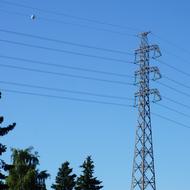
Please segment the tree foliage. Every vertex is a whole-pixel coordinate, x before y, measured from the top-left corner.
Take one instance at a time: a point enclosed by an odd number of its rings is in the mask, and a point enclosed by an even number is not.
[[[76,183],[75,181],[76,175],[71,173],[73,169],[69,167],[69,162],[67,161],[61,165],[61,168],[59,168],[58,175],[57,173],[55,184],[52,185],[52,188],[56,190],[73,190],[73,187],[74,189]]]
[[[7,179],[7,183],[9,187],[9,190],[46,190],[45,181],[49,176],[49,174],[45,171],[40,172],[37,168],[39,164],[39,157],[37,152],[32,153],[33,148],[31,147],[23,150],[21,149],[12,149],[12,162],[13,168],[10,169],[8,178]]]
[[[11,167],[11,165],[7,164],[1,159],[0,160],[0,188],[1,190],[5,190],[8,189],[7,183],[6,185],[4,181],[6,178],[6,177],[3,173],[3,171],[8,171]],[[1,137],[7,134],[12,130],[13,130],[16,125],[16,123],[12,123],[14,124],[9,125],[6,127],[0,127],[0,137]],[[7,147],[4,145],[0,143],[0,156],[5,152],[6,152]],[[1,115],[0,118],[0,124],[2,124],[4,119]]]
[[[83,174],[79,176],[81,177],[78,177],[75,189],[78,190],[100,190],[103,186],[101,185],[102,181],[97,180],[97,178],[93,176],[94,172],[94,164],[91,158],[91,156],[88,156],[84,162],[80,167],[83,169],[82,173]]]
[[[46,179],[51,175],[47,173],[47,170],[44,170],[40,172],[37,170],[36,173],[36,190],[46,190],[46,185],[45,183]]]

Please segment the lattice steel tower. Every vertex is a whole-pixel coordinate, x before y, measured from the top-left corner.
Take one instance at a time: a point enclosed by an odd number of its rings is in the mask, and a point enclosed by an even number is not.
[[[148,37],[147,37],[150,32],[144,32],[139,35],[141,41],[139,49],[135,50],[135,63],[139,65],[139,70],[135,72],[135,84],[139,86],[139,91],[135,95],[135,105],[138,106],[138,124],[136,129],[136,133],[135,148],[133,166],[132,179],[131,190],[156,190],[155,177],[154,161],[153,150],[152,135],[151,122],[150,101],[149,99],[152,94],[153,96],[153,102],[161,100],[161,97],[158,90],[149,88],[149,84],[150,80],[156,80],[161,78],[161,75],[157,67],[150,67],[149,62],[151,58],[155,59],[162,55],[159,49],[158,45],[149,45],[148,41]]]

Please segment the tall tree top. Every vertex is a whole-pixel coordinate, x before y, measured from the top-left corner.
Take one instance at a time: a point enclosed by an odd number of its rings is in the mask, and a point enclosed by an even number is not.
[[[30,167],[36,168],[37,165],[39,165],[39,161],[38,157],[39,157],[37,152],[32,153],[33,147],[28,147],[30,148],[22,149],[12,149],[12,155],[13,165],[24,165]]]
[[[73,190],[73,187],[74,189],[76,183],[75,181],[76,175],[71,173],[73,169],[69,167],[69,162],[67,161],[63,163],[59,169],[58,173],[56,177],[56,183],[52,185],[52,188],[56,190]]]
[[[77,183],[75,189],[78,190],[100,190],[103,186],[101,185],[102,181],[98,180],[97,177],[95,177],[93,176],[94,172],[94,163],[91,157],[92,156],[88,156],[84,162],[80,167],[83,168],[82,175],[81,174],[79,178],[78,176]]]
[[[45,180],[49,177],[49,175],[46,170],[40,172],[37,168],[39,164],[39,157],[37,152],[33,152],[33,147],[30,147],[26,149],[12,149],[12,158],[13,168],[9,171],[9,175],[7,179],[7,183],[9,186],[9,190],[46,190]]]

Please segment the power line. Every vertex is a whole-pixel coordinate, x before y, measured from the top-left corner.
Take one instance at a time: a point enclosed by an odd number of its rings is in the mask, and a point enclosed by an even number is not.
[[[133,100],[133,99],[125,97],[109,95],[93,93],[89,92],[80,91],[64,89],[58,88],[54,88],[41,86],[29,84],[23,83],[12,82],[4,81],[0,81],[0,83],[8,85],[18,86],[23,87],[39,89],[52,91],[59,92],[64,92],[74,94],[78,94],[92,96],[106,98],[116,99],[125,100]]]
[[[166,109],[174,112],[183,116],[190,118],[190,115],[187,114],[179,111],[168,106],[158,103],[155,104]]]
[[[190,73],[186,71],[184,71],[180,69],[179,69],[176,67],[170,65],[165,62],[164,64],[169,67],[178,72],[186,76],[190,77]],[[170,55],[175,57],[179,60],[188,64],[190,64],[190,62],[182,57],[173,53],[168,51],[169,50],[165,51],[167,50],[164,51]]]
[[[108,102],[92,100],[82,99],[77,98],[73,98],[62,96],[57,96],[46,94],[36,93],[23,91],[1,88],[0,90],[3,91],[11,93],[27,95],[29,95],[43,97],[55,99],[67,100],[81,102],[92,103],[99,104],[110,105],[123,107],[127,108],[125,107],[133,107],[135,106],[124,104],[112,103]],[[184,124],[171,119],[166,117],[159,114],[157,114],[153,112],[150,113],[158,117],[171,122],[178,125],[183,127],[186,128],[190,129],[190,126]]]
[[[13,11],[11,11],[0,9],[1,14],[2,12],[8,14],[20,16],[29,17],[29,15],[24,13]]]
[[[39,8],[26,5],[18,3],[6,1],[1,0],[0,2],[3,3],[19,7],[28,8],[26,9],[31,9],[46,13],[61,16],[72,18],[79,20],[86,21],[98,24],[110,26],[119,28],[124,29],[136,31],[136,32],[140,30],[135,28],[134,28],[126,26],[124,26],[116,24],[106,22],[98,20],[86,18],[87,17],[81,17],[74,15],[67,14],[62,12],[63,13],[53,11],[51,10],[47,10]]]
[[[13,93],[27,95],[37,96],[49,98],[59,99],[66,100],[81,102],[92,103],[100,104],[111,105],[123,107],[134,107],[131,105],[123,104],[108,102],[104,101],[100,101],[85,99],[76,98],[72,98],[64,96],[58,96],[46,94],[36,93],[23,91],[17,90],[8,89],[0,88],[1,92],[2,91]]]
[[[50,63],[37,61],[25,59],[16,57],[2,56],[0,54],[0,57],[5,58],[12,59],[10,60],[14,59],[13,60],[23,61],[35,63],[39,63],[43,65],[43,64],[48,65],[49,65],[49,64]],[[182,103],[172,99],[165,96],[162,96],[163,98],[169,101],[179,105],[187,108],[190,109],[190,106],[186,105],[187,104],[182,104]],[[103,74],[109,74],[113,75],[112,74],[117,76],[118,74],[114,73],[111,73],[103,72]],[[98,72],[102,73],[102,71],[90,70],[90,72],[96,72],[100,73]],[[73,69],[79,70],[77,69],[81,70],[81,68],[74,67]],[[50,65],[51,66],[55,66],[54,64],[50,64]],[[132,76],[128,76],[127,74],[127,78],[128,77],[132,78]],[[57,65],[61,67],[63,66],[64,67],[63,65]],[[126,75],[121,75],[122,76],[126,77]],[[69,69],[71,67],[69,66],[68,66]],[[85,69],[84,69],[85,71],[87,70]],[[88,68],[87,71],[89,71]],[[67,68],[67,66],[65,67]],[[120,77],[120,73],[119,75]],[[83,68],[82,69],[83,71]]]
[[[134,54],[123,51],[110,49],[104,48],[93,46],[81,44],[68,41],[63,40],[55,39],[50,38],[36,35],[30,34],[19,32],[12,31],[3,29],[0,29],[0,32],[11,34],[14,34],[15,35],[28,37],[42,40],[54,42],[64,44],[66,44],[79,47],[92,49],[104,51],[114,53],[125,54],[129,55],[133,55]]]
[[[167,39],[165,39],[156,34],[152,33],[153,35],[154,36],[170,45],[171,46],[179,49],[183,51],[184,52],[188,53],[189,55],[190,51],[189,50],[183,47],[181,47],[179,46]],[[166,63],[164,63],[165,65],[175,70],[176,71],[181,73],[189,77],[190,77],[190,73],[189,73],[185,71],[183,71]],[[180,60],[182,60],[187,63],[190,64],[190,62],[182,57],[171,52],[167,50],[165,50],[165,52],[173,56],[174,56]]]
[[[190,51],[184,48],[179,46],[167,39],[162,38],[162,37],[157,34],[153,33],[151,33],[152,35],[161,40],[165,42],[171,46],[179,49],[183,51],[187,51],[185,52],[189,54],[190,52]]]
[[[189,109],[190,109],[190,105],[189,107],[187,104],[184,104],[175,100],[172,99],[165,96],[162,96],[163,98],[171,102],[186,108]]]
[[[48,62],[43,62],[43,61],[27,59],[23,58],[10,56],[4,55],[0,55],[0,58],[6,59],[10,60],[19,61],[25,62],[38,64],[46,66],[51,66],[60,68],[64,68],[72,70],[82,71],[95,73],[108,75],[120,77],[130,78],[134,78],[134,77],[129,75],[117,73],[104,71],[90,69],[78,67],[70,66],[61,64],[57,64]]]
[[[125,36],[136,37],[136,35],[127,33],[125,32],[121,32],[113,30],[102,28],[89,26],[89,25],[82,24],[70,22],[66,22],[62,20],[48,18],[40,16],[39,18],[38,16],[38,20],[46,21],[46,22],[62,24],[74,26],[82,28],[85,28],[93,30],[98,31],[106,32],[118,35]],[[4,13],[13,15],[29,17],[29,15],[22,13],[14,11],[9,11],[1,9],[0,10],[1,12],[5,12]]]
[[[155,60],[162,64],[180,73],[186,76],[190,77],[190,73],[188,73],[182,70],[178,69],[178,68],[171,65],[161,60]]]
[[[38,69],[28,68],[17,66],[5,64],[0,64],[0,67],[3,67],[8,68],[21,70],[26,71],[36,72],[39,73],[48,74],[60,76],[75,78],[78,78],[88,80],[92,80],[101,82],[105,82],[115,84],[128,85],[132,85],[133,87],[133,83],[124,82],[122,81],[118,81],[103,79],[91,77],[84,76],[80,75],[76,75],[64,73],[57,72],[47,71]]]
[[[190,129],[190,126],[186,125],[182,123],[169,118],[153,112],[150,112],[157,117],[161,118],[175,124],[185,128]]]
[[[155,60],[166,66],[186,76],[190,77],[190,73],[182,70],[167,63],[161,60]],[[177,48],[183,50],[181,51],[186,51],[189,55],[190,51],[184,48],[180,47],[172,42],[168,40],[164,39],[163,39],[156,34],[153,34],[153,36],[157,37],[162,40],[166,42],[172,46],[177,47]],[[165,50],[165,52],[173,56],[174,56],[180,60],[182,60],[187,63],[189,64],[190,62],[186,60],[182,57],[180,57],[180,56],[168,51],[169,50]]]
[[[134,106],[126,104],[121,104],[108,102],[92,100],[83,99],[77,98],[73,98],[62,96],[58,96],[46,94],[37,93],[29,92],[24,91],[16,90],[1,88],[0,90],[3,91],[13,93],[27,95],[29,95],[43,97],[57,99],[68,100],[81,102],[92,103],[100,104],[111,105],[125,107],[134,107]],[[184,124],[171,119],[156,113],[152,112],[150,113],[158,117],[171,122],[178,125],[183,127],[186,128],[190,129],[190,126]]]
[[[161,82],[157,81],[156,80],[157,83],[172,90],[183,95],[188,96],[186,97],[190,98],[190,94],[189,94],[185,92],[183,92],[175,88]]]
[[[46,47],[44,46],[34,45],[26,43],[19,42],[15,41],[6,40],[0,39],[1,42],[17,45],[28,47],[40,49],[51,51],[53,51],[61,53],[65,53],[79,56],[83,56],[93,58],[102,59],[104,60],[117,62],[124,63],[129,63],[133,64],[134,63],[130,61],[126,61],[121,59],[112,58],[101,56],[93,55],[77,52],[66,50],[54,48]]]
[[[186,85],[187,84],[182,83],[170,78],[171,77],[164,76],[163,77],[172,82],[179,85],[184,87],[190,89],[190,86]]]
[[[43,20],[47,22],[54,23],[63,24],[75,26],[82,28],[85,28],[97,31],[107,32],[113,34],[124,36],[135,37],[136,39],[136,35],[127,33],[126,32],[122,32],[108,29],[91,26],[77,23],[70,22],[66,22],[61,20],[54,19],[43,17],[38,17],[38,19]]]

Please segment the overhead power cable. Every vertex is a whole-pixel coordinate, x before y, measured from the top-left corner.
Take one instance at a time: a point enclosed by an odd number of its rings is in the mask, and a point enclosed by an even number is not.
[[[176,48],[184,52],[184,51],[189,54],[190,52],[190,51],[183,47],[181,47],[178,45],[169,40],[162,37],[157,34],[153,33],[151,33],[153,36],[159,39],[164,42],[165,42],[171,46]]]
[[[163,76],[161,77],[165,78],[170,81],[174,83],[184,87],[190,89],[190,86],[187,85],[178,81],[166,76]]]
[[[127,61],[120,59],[112,58],[101,56],[88,54],[77,52],[72,51],[68,50],[59,49],[55,48],[47,47],[38,45],[34,45],[26,43],[24,43],[16,41],[6,40],[0,39],[1,42],[17,45],[27,47],[41,49],[51,51],[62,53],[70,54],[79,56],[83,56],[87,57],[100,59],[110,61],[124,63],[128,63],[135,64],[131,61]]]
[[[172,52],[167,51],[169,50],[164,50],[166,53],[176,58],[181,62],[185,63],[190,64],[190,61],[186,59],[185,58],[178,55]],[[186,69],[185,71],[173,66],[166,63],[167,62],[164,63],[165,62],[161,63],[164,64],[174,70],[188,77],[190,77],[190,72],[186,72],[188,71]]]
[[[134,106],[126,104],[121,104],[108,102],[92,100],[76,98],[72,98],[63,96],[56,96],[47,94],[43,94],[39,93],[29,92],[17,90],[8,89],[4,88],[0,88],[1,91],[3,91],[11,93],[27,95],[43,97],[55,99],[66,100],[81,102],[92,103],[99,104],[110,105],[123,107],[127,108],[126,107],[134,108]],[[176,121],[174,120],[161,115],[153,112],[150,113],[156,116],[163,119],[173,123],[179,126],[190,129],[190,126],[184,124]]]
[[[1,84],[17,86],[21,87],[25,87],[34,89],[38,89],[51,91],[60,92],[64,92],[72,94],[76,94],[92,96],[106,98],[116,99],[125,100],[132,100],[134,99],[130,98],[118,96],[109,95],[101,94],[94,93],[81,91],[71,90],[67,89],[59,88],[46,87],[37,85],[22,83],[13,82],[7,81],[0,81]]]
[[[168,106],[164,105],[160,103],[156,103],[156,105],[157,105],[171,111],[186,117],[189,118],[190,118],[190,115],[187,114],[172,108]]]
[[[21,83],[11,82],[4,81],[0,81],[0,83],[8,85],[10,85],[24,87],[38,89],[54,91],[59,92],[64,92],[74,94],[78,94],[92,96],[106,98],[116,99],[125,100],[134,100],[131,98],[116,96],[101,94],[94,93],[81,91],[70,90],[66,89],[54,88],[47,87],[34,85]],[[177,110],[164,105],[159,103],[156,104],[158,105],[165,108],[169,110],[177,113],[186,117],[190,118],[190,115],[184,113]]]
[[[35,10],[37,11],[46,13],[55,15],[60,16],[62,16],[70,18],[93,23],[103,25],[105,25],[118,28],[123,29],[132,30],[137,32],[138,31],[140,30],[138,29],[133,27],[132,29],[132,27],[124,26],[116,24],[106,22],[98,20],[92,19],[86,17],[82,17],[74,15],[71,15],[66,13],[53,11],[51,10],[47,10],[31,6],[30,6],[23,4],[7,1],[1,0],[0,2],[6,4],[19,7]]]
[[[182,74],[186,76],[190,77],[190,73],[187,72],[177,68],[178,67],[175,67],[161,60],[157,60],[159,59],[155,60],[157,61],[163,65],[164,65]]]
[[[93,49],[107,52],[116,53],[127,55],[133,55],[133,54],[128,52],[117,50],[110,49],[104,48],[93,46],[81,44],[63,40],[55,39],[50,38],[36,35],[30,34],[19,32],[13,31],[2,29],[0,27],[0,32],[11,34],[19,36],[21,36],[37,39],[53,42],[64,44],[80,47],[85,48]]]
[[[29,92],[17,90],[8,89],[4,88],[0,88],[1,92],[2,91],[13,93],[27,95],[37,96],[49,98],[64,100],[67,100],[81,102],[92,103],[101,104],[110,105],[124,107],[133,107],[132,105],[124,104],[117,103],[111,102],[101,101],[86,99],[77,98],[73,98],[65,96],[60,96],[45,94],[39,93]]]
[[[137,36],[133,34],[125,32],[122,32],[114,30],[103,28],[92,26],[87,25],[83,24],[75,23],[71,22],[67,22],[62,20],[55,19],[43,17],[38,17],[38,19],[48,22],[52,23],[63,24],[70,25],[82,28],[86,28],[92,30],[104,32],[117,35],[124,36],[133,37],[133,38],[135,37],[136,39]]]
[[[96,27],[83,24],[76,23],[72,22],[67,22],[62,20],[54,19],[40,16],[39,15],[38,20],[41,20],[47,22],[53,23],[69,25],[82,28],[86,28],[92,30],[105,32],[118,35],[125,36],[135,37],[136,38],[137,36],[133,34],[131,34],[124,32],[117,31],[104,28]],[[24,13],[21,13],[16,11],[12,11],[1,9],[0,10],[1,14],[2,12],[8,14],[20,16],[29,17],[29,15]]]
[[[162,96],[164,99],[169,101],[175,104],[179,105],[188,109],[190,109],[190,106],[186,104],[184,104],[173,99],[169,98],[165,96]]]
[[[129,78],[134,78],[134,77],[129,75],[118,73],[103,71],[90,69],[78,67],[65,65],[66,64],[58,64],[54,63],[46,62],[35,60],[27,59],[18,57],[3,55],[0,54],[0,58],[5,59],[17,61],[21,62],[25,62],[37,64],[46,66],[50,66],[55,67],[68,69],[72,70],[81,71],[90,72],[94,73],[107,75],[120,77]]]
[[[181,94],[188,97],[189,98],[190,98],[190,94],[186,93],[187,92],[182,92],[182,91],[170,86],[159,81],[156,81],[157,83],[169,89]]]
[[[190,129],[190,126],[187,125],[182,123],[169,118],[159,114],[152,112],[151,113],[157,117],[161,118],[168,121],[177,125],[185,128]]]
[[[0,64],[0,67],[2,67],[14,69],[26,71],[41,73],[45,74],[49,74],[53,75],[66,77],[77,78],[88,80],[92,80],[96,81],[109,83],[116,84],[125,85],[129,85],[133,86],[133,83],[130,83],[121,81],[117,81],[113,80],[103,79],[92,77],[84,76],[80,75],[76,75],[65,73],[59,72],[55,72],[43,70],[31,68],[29,68],[17,66],[5,64]]]

